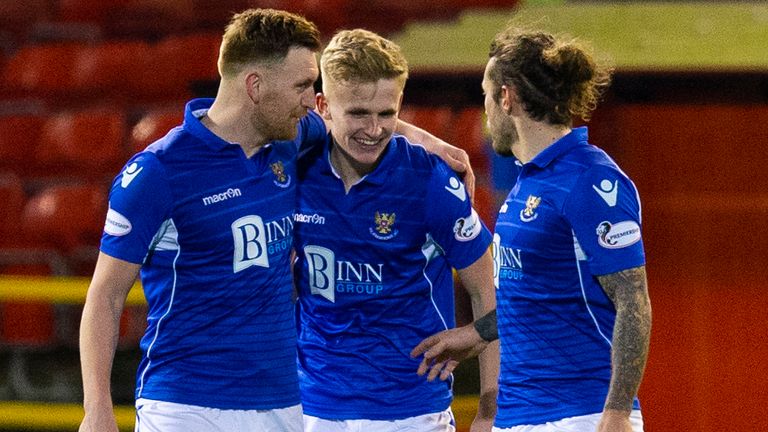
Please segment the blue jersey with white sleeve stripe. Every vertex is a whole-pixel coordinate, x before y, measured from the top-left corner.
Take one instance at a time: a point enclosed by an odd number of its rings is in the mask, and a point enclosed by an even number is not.
[[[543,151],[521,169],[518,180],[500,211],[494,236],[494,251],[499,333],[501,344],[501,369],[496,426],[506,428],[518,425],[539,424],[564,418],[601,412],[607,395],[611,373],[611,340],[616,312],[614,306],[602,289],[596,277],[643,265],[645,260],[641,235],[640,204],[635,185],[603,151],[589,144],[586,128],[576,128]]]
[[[393,420],[442,411],[451,404],[451,382],[428,382],[416,374],[419,360],[410,358],[409,352],[424,338],[454,325],[452,268],[463,268],[472,264],[488,250],[492,238],[473,209],[463,184],[442,161],[397,135],[391,139],[378,166],[346,192],[343,182],[334,170],[329,159],[333,139],[328,136],[324,144],[300,155],[298,173],[300,187],[295,228],[297,259],[295,270],[299,292],[298,310],[299,332],[299,377],[305,414],[327,419]]]
[[[141,265],[141,278],[148,305],[148,326],[141,343],[143,355],[137,374],[136,397],[223,409],[275,409],[300,403],[296,361],[296,337],[290,268],[296,189],[296,145],[317,131],[322,139],[325,130],[320,120],[310,116],[302,120],[301,132],[294,142],[269,143],[249,159],[240,147],[220,139],[199,121],[213,102],[209,98],[190,101],[186,107],[184,123],[131,159],[113,183],[101,249],[107,255]]]

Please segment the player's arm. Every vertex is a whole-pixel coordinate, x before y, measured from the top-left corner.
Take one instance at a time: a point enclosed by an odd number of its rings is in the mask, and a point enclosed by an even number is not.
[[[499,342],[492,342],[479,354],[480,388],[480,394],[478,412],[470,430],[474,432],[487,431],[491,430],[496,412],[496,398],[498,391],[499,357]],[[458,277],[470,296],[474,319],[477,319],[495,310],[496,304],[493,280],[493,262],[490,247],[477,261],[465,268],[457,270]]]
[[[111,397],[110,380],[114,355],[117,343],[120,319],[128,292],[132,287],[140,269],[140,265],[125,261],[100,253],[87,294],[80,327],[80,353],[83,383],[85,416],[79,430],[81,432],[118,432],[113,410],[113,405]]]
[[[616,316],[612,338],[612,369],[610,386],[598,431],[626,430],[617,428],[629,425],[629,415],[632,409],[633,400],[638,391],[648,357],[651,326],[651,308],[648,292],[645,265],[607,275],[597,276],[600,284],[616,308]]]
[[[471,198],[474,198],[475,180],[475,176],[470,163],[469,156],[465,150],[454,146],[446,142],[425,130],[404,121],[398,120],[396,128],[396,132],[406,137],[410,142],[420,144],[429,152],[436,155],[449,165],[450,168],[462,175],[464,184]]]

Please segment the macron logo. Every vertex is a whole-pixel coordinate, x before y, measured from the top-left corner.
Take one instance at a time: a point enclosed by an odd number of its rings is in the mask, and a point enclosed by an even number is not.
[[[616,181],[612,184],[609,180],[605,179],[606,180],[602,180],[599,186],[595,185],[592,186],[598,195],[606,202],[609,207],[613,207],[617,204],[618,186],[618,182]]]
[[[241,190],[238,188],[230,188],[225,191],[220,193],[207,196],[202,199],[204,206],[224,201],[228,199],[242,196]]]
[[[451,177],[449,181],[449,185],[444,188],[463,202],[466,201],[466,193],[464,184],[458,181],[455,177]]]
[[[126,189],[130,184],[138,175],[143,169],[143,167],[139,168],[137,163],[134,162],[125,169],[122,175],[121,182],[121,186]]]

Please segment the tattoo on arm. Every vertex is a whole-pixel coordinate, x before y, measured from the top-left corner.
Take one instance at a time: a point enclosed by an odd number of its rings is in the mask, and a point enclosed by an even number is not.
[[[474,322],[474,326],[481,338],[486,341],[491,342],[499,338],[498,334],[497,319],[496,308]]]
[[[631,411],[632,403],[640,385],[647,359],[649,349],[651,322],[651,309],[647,286],[645,267],[641,266],[615,273],[598,277],[599,282],[614,305],[617,312],[612,339],[612,370],[610,387],[604,409]]]

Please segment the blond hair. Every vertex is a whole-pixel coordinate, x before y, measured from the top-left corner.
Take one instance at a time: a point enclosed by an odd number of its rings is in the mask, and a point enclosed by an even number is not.
[[[403,86],[408,76],[408,65],[398,45],[372,32],[361,29],[339,31],[332,39],[322,53],[320,60],[323,82],[332,82],[336,83],[349,82],[357,83],[366,82],[375,82],[381,79],[402,79]]]

